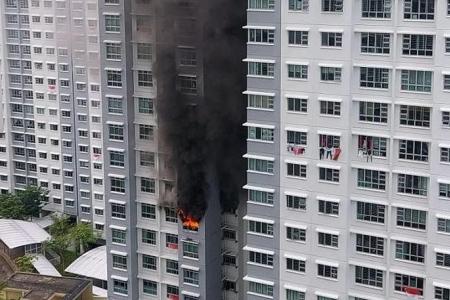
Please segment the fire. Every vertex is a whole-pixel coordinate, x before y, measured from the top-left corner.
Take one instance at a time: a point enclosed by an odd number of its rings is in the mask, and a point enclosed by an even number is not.
[[[179,210],[179,213],[178,213],[182,222],[183,226],[184,229],[194,231],[198,231],[200,225],[199,221],[190,215],[185,215],[185,213],[181,210]]]

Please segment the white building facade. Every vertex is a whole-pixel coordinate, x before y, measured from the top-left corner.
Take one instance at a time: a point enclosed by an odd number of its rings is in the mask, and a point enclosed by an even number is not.
[[[78,217],[79,221],[90,223],[99,232],[103,233],[104,223],[103,161],[102,122],[98,28],[98,1],[5,0],[0,2],[0,35],[2,106],[2,123],[0,163],[0,187],[3,192],[23,189],[28,185],[36,185],[48,190],[48,203],[44,206],[45,210],[63,212]]]
[[[248,129],[248,169],[246,231],[245,262],[246,299],[353,299],[407,299],[407,293],[418,293],[425,299],[450,299],[450,224],[449,129],[450,103],[447,98],[450,87],[450,2],[442,0],[284,0],[249,0],[248,17],[248,55],[245,60],[248,65],[248,119],[245,125]]]

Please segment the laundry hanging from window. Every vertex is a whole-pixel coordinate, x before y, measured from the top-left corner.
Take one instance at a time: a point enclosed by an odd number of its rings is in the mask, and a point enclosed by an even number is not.
[[[320,136],[319,134],[319,158],[321,159],[338,160],[342,152],[342,150],[340,147],[340,136],[326,135],[321,134]]]

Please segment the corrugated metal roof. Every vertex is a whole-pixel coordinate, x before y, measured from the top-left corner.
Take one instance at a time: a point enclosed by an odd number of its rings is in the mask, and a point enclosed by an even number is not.
[[[50,235],[43,229],[38,225],[34,223],[18,220],[0,219],[0,239],[11,249],[22,246],[32,244],[41,243],[45,241],[50,239]]]
[[[78,258],[70,265],[65,269],[66,272],[86,277],[107,281],[107,257],[106,246],[100,246],[89,251],[85,253]]]
[[[42,254],[38,254],[32,262],[33,265],[36,270],[42,275],[52,276],[61,277],[61,275],[57,270]]]

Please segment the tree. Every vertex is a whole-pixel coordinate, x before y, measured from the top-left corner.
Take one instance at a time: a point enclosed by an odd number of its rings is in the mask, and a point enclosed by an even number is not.
[[[18,268],[21,272],[30,272],[28,273],[34,272],[33,262],[36,258],[32,256],[28,255],[23,255],[25,256],[19,257],[15,260],[15,262]]]
[[[69,217],[66,215],[61,216],[53,215],[52,217],[53,223],[49,228],[49,232],[52,237],[57,237],[61,236],[68,235],[70,231],[73,226],[70,221]]]
[[[0,196],[0,216],[1,218],[10,219],[24,219],[25,211],[24,205],[23,204],[15,195],[11,194],[3,194],[1,195]]]
[[[88,224],[83,223],[79,223],[71,229],[70,234],[76,246],[76,248],[78,252],[78,254],[82,254],[89,246],[91,244],[95,243],[98,237],[94,232],[92,227]]]
[[[22,203],[24,207],[24,213],[26,217],[30,217],[31,219],[34,217],[39,217],[42,202],[45,202],[48,192],[40,187],[32,186],[27,186],[25,190],[19,191],[16,194],[17,197]]]
[[[52,237],[49,241],[45,241],[43,245],[45,250],[49,249],[50,250],[54,251],[60,258],[60,270],[64,270],[66,266],[66,264],[68,260],[67,256],[68,250],[71,244],[71,240],[69,235],[63,235],[61,236],[56,236]]]

